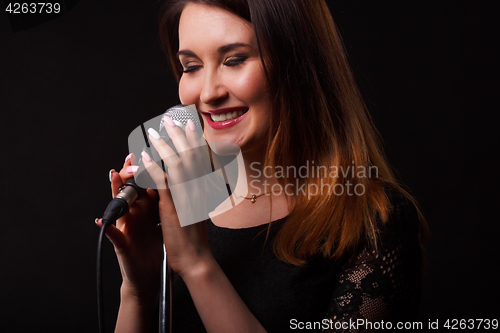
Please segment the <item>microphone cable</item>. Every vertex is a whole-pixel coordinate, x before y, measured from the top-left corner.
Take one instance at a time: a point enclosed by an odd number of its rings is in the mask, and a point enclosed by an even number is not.
[[[119,218],[127,212],[130,206],[145,190],[135,184],[135,177],[129,178],[114,199],[112,199],[102,217],[102,225],[98,239],[97,254],[97,292],[98,310],[99,332],[104,333],[105,329],[103,293],[102,272],[102,244],[106,229]],[[161,136],[174,151],[177,152],[171,140],[166,132],[164,121],[164,115],[168,115],[174,122],[178,126],[182,129],[187,126],[188,120],[192,121],[200,137],[203,136],[203,122],[194,105],[177,105],[167,110],[161,117],[159,132]],[[163,313],[168,298],[170,324],[169,331],[172,332],[172,278],[173,272],[167,260],[165,255],[164,277],[161,285],[166,289],[162,294],[163,299],[161,303]],[[142,132],[142,136],[146,145],[143,149],[149,152],[154,150],[149,144],[148,136],[143,123],[138,127],[138,133]],[[142,177],[140,182],[142,186],[147,187],[145,179]],[[161,158],[161,167],[165,171],[165,165]],[[163,330],[165,330],[165,317],[162,321]],[[143,174],[149,180],[149,175]]]
[[[120,189],[120,191],[109,203],[102,217],[102,225],[98,239],[97,254],[97,289],[98,309],[99,331],[101,333],[105,333],[104,307],[103,296],[102,271],[102,245],[106,229],[114,222],[128,211],[130,206],[145,190],[135,184],[135,179],[130,177]]]
[[[103,220],[103,224],[100,231],[98,240],[97,251],[97,294],[98,308],[98,312],[99,332],[104,333],[105,331],[104,305],[103,298],[103,294],[102,271],[102,245],[106,229],[111,223]]]

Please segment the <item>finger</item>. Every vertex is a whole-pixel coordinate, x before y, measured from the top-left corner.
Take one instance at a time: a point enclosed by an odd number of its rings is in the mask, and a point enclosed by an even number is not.
[[[144,166],[156,185],[157,189],[159,190],[168,189],[167,181],[167,177],[164,171],[160,168],[158,164],[151,159],[152,158],[144,151],[140,154],[142,155],[142,159]]]
[[[149,139],[165,164],[170,167],[179,163],[180,161],[177,155],[171,147],[162,139],[157,131],[150,127],[148,130],[149,135]]]
[[[200,136],[193,121],[189,118],[186,128],[186,137],[191,147],[192,157],[194,157],[194,161],[191,172],[195,178],[201,176],[205,171],[205,167],[210,166],[209,147],[203,136]],[[180,158],[184,160],[182,156]]]
[[[152,189],[147,189],[147,192],[148,196],[152,199],[150,200],[157,201],[158,199],[158,193]]]
[[[158,197],[158,193],[151,189],[147,189],[129,208],[128,213],[132,216],[142,216],[141,219],[142,221],[144,218],[143,214],[146,212],[151,214],[157,207],[158,202],[159,198]]]
[[[160,156],[164,164],[167,168],[170,181],[175,184],[183,182],[187,179],[183,176],[187,176],[188,172],[193,164],[192,162],[192,148],[184,151],[177,155],[169,145],[163,140],[155,130],[150,128],[148,131],[150,133],[149,138]],[[163,182],[157,172],[156,176],[157,180],[152,180]],[[158,189],[163,189],[165,188],[162,184]],[[185,136],[182,140],[186,141]],[[156,166],[153,170],[157,171]]]
[[[113,183],[114,177],[114,172],[110,176],[110,180],[112,180],[112,194],[114,198],[118,193],[120,188],[122,187],[126,180],[134,176],[134,174],[140,167],[133,165],[136,163],[136,159],[133,153],[132,154],[127,155],[122,168],[118,174],[120,179],[114,179],[117,181]]]
[[[105,232],[106,235],[111,242],[117,250],[120,250],[126,246],[126,242],[125,238],[123,234],[115,225],[111,224],[107,227],[107,228]],[[102,228],[102,219],[96,219],[95,223],[98,227]]]
[[[118,194],[119,190],[123,185],[124,181],[128,178],[130,178],[131,177],[127,174],[126,169],[131,166],[132,160],[136,160],[133,154],[129,154],[125,159],[123,166],[120,172],[119,173],[114,170],[115,169],[111,169],[109,173],[109,179],[111,183],[112,196],[113,198]]]
[[[168,185],[168,181],[166,173],[160,168],[156,162],[152,161],[151,157],[144,150],[141,154],[144,165],[147,171],[157,186],[158,193],[148,188],[148,194],[153,198],[159,198],[159,205],[163,207],[163,210],[169,213],[175,213],[175,208]]]
[[[167,133],[172,140],[175,147],[178,152],[182,152],[191,149],[191,147],[186,139],[186,135],[184,131],[176,125],[170,117],[165,116],[163,118],[165,126],[164,126]]]
[[[195,148],[204,145],[206,145],[206,143],[203,138],[203,137],[199,136],[196,127],[194,123],[190,118],[187,123],[186,130],[186,137],[190,147]]]
[[[113,199],[119,192],[119,190],[123,185],[124,181],[122,179],[119,173],[113,170],[111,170],[110,172],[111,190]]]

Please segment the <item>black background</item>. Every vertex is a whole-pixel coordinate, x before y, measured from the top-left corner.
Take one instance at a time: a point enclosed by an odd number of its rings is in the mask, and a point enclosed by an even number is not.
[[[153,1],[81,1],[66,13],[46,23],[14,33],[5,12],[0,13],[0,125],[2,166],[0,212],[0,328],[12,332],[96,332],[97,328],[95,262],[98,231],[93,219],[100,216],[110,198],[108,171],[112,168],[119,170],[128,151],[127,136],[136,126],[178,103],[176,84],[169,72],[157,38],[157,13],[159,5]],[[352,65],[377,127],[382,135],[387,153],[399,176],[420,202],[431,228],[432,235],[428,244],[428,271],[425,278],[419,319],[424,322],[448,319],[499,318],[498,263],[499,219],[495,213],[496,205],[498,135],[495,124],[498,107],[493,104],[495,87],[493,46],[499,42],[495,31],[497,12],[485,2],[337,0],[328,2],[344,39]],[[105,283],[107,318],[110,331],[117,312],[120,277],[112,246],[105,243]]]

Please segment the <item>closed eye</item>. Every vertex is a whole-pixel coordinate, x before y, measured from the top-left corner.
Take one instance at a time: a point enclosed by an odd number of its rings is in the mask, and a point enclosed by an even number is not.
[[[200,65],[190,65],[188,66],[183,66],[183,73],[189,73],[194,71],[197,70],[197,69],[203,67]]]
[[[248,58],[249,57],[243,56],[239,56],[237,57],[232,57],[225,60],[224,65],[230,67],[238,66],[239,65],[245,62]]]

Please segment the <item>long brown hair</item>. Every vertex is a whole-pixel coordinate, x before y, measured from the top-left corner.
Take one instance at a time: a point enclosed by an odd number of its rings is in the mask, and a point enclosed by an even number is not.
[[[326,257],[339,257],[355,250],[365,241],[377,247],[377,221],[385,222],[390,214],[391,204],[386,194],[386,186],[392,186],[416,206],[424,228],[425,222],[413,198],[398,184],[386,160],[378,135],[355,82],[342,41],[325,2],[321,0],[172,0],[165,3],[159,17],[160,38],[175,76],[180,79],[182,68],[176,56],[178,49],[178,26],[181,13],[186,3],[194,2],[217,6],[232,12],[253,24],[262,61],[273,99],[269,127],[268,147],[264,165],[271,167],[275,174],[287,169],[307,166],[309,171],[306,177],[281,172],[278,181],[283,188],[290,183],[295,187],[294,204],[293,209],[275,239],[274,249],[278,257],[284,261],[295,265],[302,265],[308,256],[321,252]],[[311,189],[321,191],[323,195],[311,195]]]

